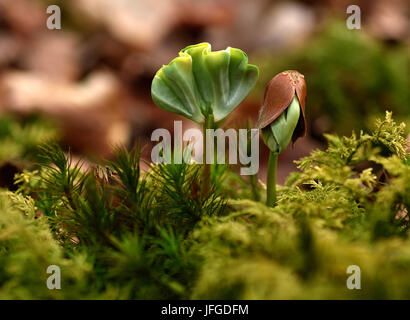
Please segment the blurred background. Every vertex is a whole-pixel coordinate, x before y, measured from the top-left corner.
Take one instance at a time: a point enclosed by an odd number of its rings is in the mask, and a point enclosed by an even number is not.
[[[191,122],[162,110],[153,104],[150,94],[151,81],[156,71],[164,64],[168,64],[184,46],[205,41],[211,43],[214,51],[228,46],[237,47],[248,53],[250,63],[260,67],[260,79],[254,91],[228,118],[227,127],[245,127],[248,120],[255,122],[267,82],[280,71],[294,69],[304,74],[308,88],[307,106],[308,136],[287,149],[279,158],[279,182],[283,183],[289,172],[295,170],[294,160],[308,154],[313,148],[323,148],[323,133],[330,132],[350,135],[352,130],[366,129],[374,119],[383,115],[386,109],[392,111],[395,118],[410,125],[410,45],[409,0],[367,0],[354,2],[361,7],[361,30],[349,30],[346,26],[346,8],[353,3],[349,0],[287,1],[261,0],[58,0],[0,0],[0,187],[11,186],[14,173],[25,167],[24,160],[43,139],[57,138],[78,157],[110,157],[114,145],[132,146],[138,139],[145,146],[144,158],[150,161],[151,133],[158,128],[166,128],[172,131],[174,120],[184,120],[184,130],[196,125]],[[48,5],[57,4],[62,10],[62,30],[48,30],[46,26]],[[264,177],[264,167],[267,162],[267,150],[261,142],[260,178]]]

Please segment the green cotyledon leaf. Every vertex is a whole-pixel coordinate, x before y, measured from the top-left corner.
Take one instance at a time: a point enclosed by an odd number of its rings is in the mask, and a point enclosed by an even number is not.
[[[271,124],[266,127],[262,129],[262,135],[264,142],[272,152],[280,153],[285,150],[287,146],[292,138],[293,133],[298,123],[301,111],[299,102],[296,94],[291,103],[285,111],[275,120]]]
[[[157,73],[153,80],[151,90],[153,101],[162,109],[182,115],[198,123],[204,122],[205,118],[212,114],[215,121],[222,120],[247,96],[254,86],[258,77],[258,67],[248,64],[248,57],[242,50],[228,47],[228,49],[212,52],[209,42],[190,46],[180,51],[179,56],[168,65],[163,66]]]
[[[152,83],[151,90],[153,101],[161,108],[174,113],[182,115],[197,122],[201,122],[202,116],[198,103],[200,99],[195,84],[192,72],[192,59],[190,55],[180,52],[179,57],[171,61],[168,65],[161,68],[156,74]]]

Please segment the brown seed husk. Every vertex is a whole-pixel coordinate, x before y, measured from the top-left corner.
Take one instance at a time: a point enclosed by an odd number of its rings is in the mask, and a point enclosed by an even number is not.
[[[306,132],[305,106],[307,93],[305,80],[303,75],[296,71],[292,70],[288,70],[280,73],[273,78],[268,84],[265,91],[264,102],[260,110],[257,126],[260,130],[269,125],[283,113],[290,104],[293,99],[295,94],[297,95],[301,108],[301,116],[292,136],[292,141],[295,142],[300,137],[305,136]]]

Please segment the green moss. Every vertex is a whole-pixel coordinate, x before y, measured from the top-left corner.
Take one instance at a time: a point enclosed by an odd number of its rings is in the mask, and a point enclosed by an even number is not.
[[[57,139],[59,136],[59,132],[57,128],[47,121],[36,116],[28,117],[22,121],[10,116],[4,116],[0,118],[0,165],[6,161],[21,161],[24,159],[32,159],[35,157],[38,145],[50,139]]]
[[[54,238],[44,217],[36,217],[35,201],[31,198],[7,191],[0,191],[0,299],[43,299],[80,298],[83,293],[85,299],[88,295],[87,288],[87,276],[91,270],[89,264],[85,262],[85,256],[75,255],[69,258],[63,256],[63,250]],[[46,285],[48,275],[46,271],[49,265],[60,265],[62,276],[62,286],[65,290],[49,290]]]
[[[404,124],[396,124],[389,112],[384,119],[376,122],[372,130],[347,137],[327,135],[328,146],[326,150],[317,150],[297,161],[299,170],[291,174],[286,186],[278,187],[278,205],[274,208],[267,207],[263,198],[255,202],[252,189],[256,188],[263,194],[264,185],[251,179],[242,179],[227,167],[215,169],[212,175],[215,187],[211,195],[204,197],[200,192],[202,166],[197,165],[177,164],[153,166],[145,173],[139,169],[140,156],[137,148],[130,151],[119,149],[114,159],[103,166],[84,170],[56,145],[44,145],[41,149],[41,162],[31,171],[26,171],[16,176],[17,192],[3,191],[0,196],[0,298],[48,298],[173,299],[185,298],[218,299],[329,299],[410,298],[410,281],[406,274],[410,271],[410,247],[408,210],[410,203],[410,170]],[[59,265],[62,269],[62,290],[48,290],[45,285],[47,265]],[[362,275],[362,290],[347,290],[348,265],[359,265]]]

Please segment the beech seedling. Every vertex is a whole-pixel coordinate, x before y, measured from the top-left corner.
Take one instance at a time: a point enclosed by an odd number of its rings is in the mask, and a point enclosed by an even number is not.
[[[152,82],[151,90],[152,98],[156,105],[167,111],[181,115],[202,125],[204,142],[203,146],[204,168],[204,175],[203,188],[205,192],[209,189],[210,167],[206,162],[205,145],[206,129],[213,127],[215,122],[221,121],[235,109],[245,98],[253,88],[257,81],[259,72],[257,67],[248,63],[248,57],[242,50],[229,47],[224,50],[212,52],[210,43],[202,43],[189,46],[179,52],[179,56],[171,61],[168,65],[164,65],[156,74]]]
[[[291,140],[294,142],[300,137],[304,136],[306,132],[305,106],[307,91],[304,76],[296,71],[290,70],[282,72],[274,77],[268,84],[265,91],[264,101],[259,113],[259,117],[257,122],[257,126],[262,132],[263,141],[270,150],[268,166],[267,187],[267,205],[271,206],[275,206],[276,202],[276,179],[277,161],[278,155],[286,149]]]

